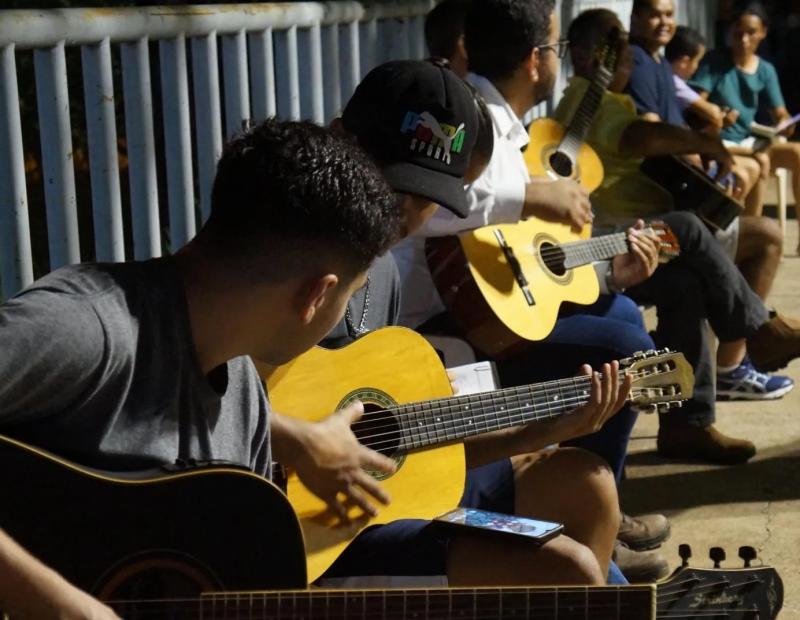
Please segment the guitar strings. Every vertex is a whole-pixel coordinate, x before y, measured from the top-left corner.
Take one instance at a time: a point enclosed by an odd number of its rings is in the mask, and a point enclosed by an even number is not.
[[[410,429],[406,432],[395,430],[375,434],[360,438],[360,442],[367,447],[376,449],[396,443],[395,438],[403,434],[415,436],[423,441],[432,439],[431,444],[439,440],[438,433],[454,432],[458,434],[463,431],[475,429],[476,432],[483,432],[477,429],[480,422],[486,421],[490,418],[497,419],[497,415],[494,411],[469,417],[469,420],[454,421],[450,423],[438,421],[428,422],[422,426]],[[539,414],[535,420],[529,422],[551,419],[574,409],[588,401],[588,395],[586,398],[576,397],[561,400],[553,409],[558,409],[562,411],[550,411],[545,414]],[[504,410],[503,414],[512,414],[507,417],[508,424],[498,425],[497,429],[521,425],[526,422],[526,412],[531,406],[524,405]],[[394,423],[382,426],[395,428]],[[390,436],[390,438],[382,440],[377,438]]]
[[[325,604],[315,606],[311,597],[309,605],[298,604],[295,595],[288,593],[260,594],[243,600],[237,595],[236,600],[229,596],[210,599],[165,599],[158,601],[114,601],[109,603],[119,612],[133,611],[139,618],[145,614],[169,612],[176,613],[200,612],[203,619],[212,620],[217,617],[232,620],[245,612],[250,620],[274,619],[277,612],[282,618],[284,614],[313,618],[316,611],[324,612],[327,620],[346,620],[358,617],[366,618],[367,613],[376,613],[376,609],[367,609],[366,598],[353,596],[356,609],[337,609],[332,614],[330,603],[326,595]],[[711,609],[669,610],[659,606],[661,595],[660,591],[656,594],[658,619],[697,618],[717,618],[735,613],[759,612],[755,604],[748,607],[718,607]],[[559,618],[585,618],[588,611],[616,611],[616,617],[622,617],[623,612],[641,609],[641,602],[624,601],[615,603],[597,603],[559,607]],[[432,618],[452,618],[459,617],[477,620],[492,620],[497,618],[497,610],[476,611],[477,602],[471,606],[475,613],[463,613],[452,609],[452,599],[448,598],[448,611],[437,615],[434,609]],[[387,620],[404,620],[413,609],[408,609],[405,591],[387,591],[389,598],[404,597],[402,609],[384,609],[380,613],[380,618]],[[554,604],[535,604],[525,606],[525,618],[553,618]],[[431,617],[431,599],[451,596],[445,592],[426,592],[426,617]],[[342,591],[340,600],[334,592],[334,603],[341,602],[350,595]],[[256,608],[267,603],[278,603],[273,610]],[[616,593],[624,591],[625,586],[621,586]],[[303,591],[300,596],[306,597],[309,592]],[[522,613],[522,608],[509,607]],[[322,598],[321,592],[314,597]]]
[[[440,434],[450,432],[460,433],[467,430],[475,429],[476,434],[484,431],[479,431],[475,422],[497,417],[493,412],[471,417],[471,421],[451,424],[441,423],[440,430],[436,430],[436,423],[431,424],[411,430],[407,434],[396,430],[369,436],[370,439],[389,436],[389,439],[379,439],[375,441],[366,441],[360,439],[361,444],[374,450],[379,450],[384,447],[391,447],[397,443],[396,438],[405,434],[415,436],[422,441],[424,445],[441,441],[441,437],[437,436],[437,432]],[[576,397],[559,401],[562,411],[558,412],[555,411],[538,417],[530,422],[547,420],[563,415],[566,411],[573,410],[586,403],[589,398]],[[508,423],[492,430],[522,425],[526,423],[525,411],[529,407],[522,406],[510,409],[503,412],[515,414],[508,417]],[[413,450],[413,446],[405,450]],[[444,441],[448,441],[445,437]]]
[[[362,437],[358,440],[364,445],[373,448],[387,444],[394,444],[397,437],[408,433],[419,436],[426,432],[430,440],[432,432],[434,441],[439,440],[438,433],[459,432],[468,429],[477,429],[477,422],[485,421],[491,417],[498,421],[498,411],[492,411],[471,416],[467,422],[460,420],[443,421],[439,419],[431,420],[424,420],[424,412],[398,412],[394,414],[398,417],[421,418],[424,424],[414,429],[410,428],[405,432],[392,420],[381,426],[369,421],[363,421],[364,425],[372,425],[371,431],[392,428],[389,432],[376,433]],[[525,422],[525,412],[541,405],[550,403],[548,414],[540,414],[537,419],[549,419],[563,413],[574,405],[580,405],[586,403],[589,399],[589,395],[579,395],[563,398],[554,403],[546,393],[543,397],[534,395],[526,404],[515,407],[506,408],[502,405],[501,410],[504,415],[511,414],[508,418],[509,423],[505,426],[515,426]],[[373,439],[390,435],[392,439],[375,442],[366,441]],[[374,415],[380,413],[394,413],[385,409],[370,413]],[[641,388],[631,388],[631,394],[641,393]],[[447,405],[448,409],[461,408],[460,404]],[[443,415],[458,413],[458,411],[442,411]],[[551,411],[558,408],[562,411]],[[351,426],[359,424],[360,420]],[[586,381],[587,387],[590,381]]]
[[[414,411],[402,412],[397,410],[420,406],[435,406],[440,403],[449,408],[473,404],[475,400],[482,400],[489,399],[494,401],[498,398],[508,399],[528,395],[535,399],[539,397],[540,392],[544,391],[546,396],[549,389],[560,391],[563,387],[584,388],[591,383],[591,376],[579,376],[526,385],[470,394],[447,396],[430,400],[396,404],[388,408],[369,411],[370,415],[386,413],[392,413],[401,416],[415,416],[426,412],[423,411],[415,412]],[[642,370],[627,371],[626,374],[637,380],[649,376],[654,376],[658,373]],[[369,424],[368,420],[361,420],[353,423],[352,427]],[[624,376],[620,376],[619,385],[624,381]],[[485,403],[481,402],[477,405],[479,406]],[[604,377],[601,372],[600,378]]]
[[[407,430],[418,436],[427,432],[429,440],[433,431],[436,440],[436,432],[461,431],[477,427],[479,422],[484,422],[490,418],[498,419],[498,411],[488,411],[470,417],[471,423],[453,419],[449,422],[438,420],[425,420],[423,412],[398,412],[393,414],[400,418],[421,418],[425,425]],[[371,431],[377,431],[385,429],[392,429],[387,432],[375,433],[361,437],[359,441],[368,447],[372,447],[388,443],[393,444],[398,436],[404,434],[402,429],[398,430],[398,425],[392,417],[386,424],[378,425],[368,420],[363,421],[363,425],[372,425]],[[510,426],[515,426],[525,422],[525,411],[552,402],[548,395],[535,396],[523,405],[501,409],[504,414],[515,414],[509,416]],[[538,419],[549,419],[588,401],[589,395],[583,396],[578,395],[560,399],[557,403],[547,408],[551,410],[548,414],[540,414]],[[451,410],[462,406],[453,404],[447,406],[450,411],[442,411],[443,415],[451,415],[460,412]],[[366,442],[369,440],[390,435],[392,439],[379,442]],[[641,388],[632,388],[631,392],[634,396],[642,392]],[[390,410],[380,410],[370,414],[383,413],[394,413]],[[362,421],[352,424],[354,426]]]
[[[446,397],[425,401],[398,404],[388,408],[370,411],[367,415],[374,416],[388,413],[394,416],[411,418],[423,416],[427,413],[433,415],[433,407],[438,406],[442,414],[455,413],[452,409],[460,409],[466,406],[501,405],[498,400],[518,399],[526,396],[530,399],[523,407],[543,405],[552,398],[548,391],[555,392],[560,396],[557,404],[582,398],[582,396],[561,397],[561,390],[566,387],[576,390],[584,390],[591,385],[591,376],[581,376],[535,384],[467,395]],[[656,374],[642,370],[627,373],[635,381]],[[362,419],[352,424],[351,428],[357,429],[363,426],[373,426],[374,422]],[[430,411],[402,411],[416,406],[430,407]],[[633,386],[631,392],[643,390]],[[621,377],[617,385],[623,384],[624,377]],[[487,415],[496,415],[493,411]],[[514,407],[508,411],[515,411]]]

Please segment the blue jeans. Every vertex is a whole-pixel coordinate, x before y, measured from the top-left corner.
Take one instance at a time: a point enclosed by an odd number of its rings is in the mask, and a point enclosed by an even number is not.
[[[573,376],[582,364],[589,364],[596,369],[604,363],[629,356],[636,352],[656,348],[645,329],[641,313],[636,303],[624,295],[603,296],[592,306],[568,306],[566,315],[559,318],[553,331],[544,341],[534,343],[522,353],[510,359],[497,362],[501,385],[506,387]],[[565,443],[592,451],[607,460],[618,482],[622,478],[629,437],[638,415],[630,406],[626,406],[596,433]]]
[[[360,534],[325,573],[322,578],[376,575],[446,575],[446,556],[449,539],[449,530],[441,528],[431,521],[416,519],[405,519],[369,528]],[[509,458],[468,470],[464,492],[459,505],[513,515],[515,505],[513,472]],[[608,584],[628,584],[613,561],[609,566]]]

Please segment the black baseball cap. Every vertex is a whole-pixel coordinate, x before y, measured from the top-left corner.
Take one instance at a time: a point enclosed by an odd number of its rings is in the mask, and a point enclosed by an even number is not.
[[[359,85],[343,111],[342,120],[345,129],[356,137],[360,146],[376,161],[393,190],[420,195],[436,202],[463,218],[468,214],[464,177],[478,131],[478,114],[473,95],[466,84],[445,66],[428,61],[393,61],[381,65],[369,72]]]

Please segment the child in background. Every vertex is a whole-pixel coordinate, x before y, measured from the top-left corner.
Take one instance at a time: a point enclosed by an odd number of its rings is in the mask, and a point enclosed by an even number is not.
[[[697,31],[686,26],[678,26],[674,36],[665,49],[665,56],[672,66],[676,97],[681,111],[689,124],[699,131],[709,132],[716,136],[725,128],[729,127],[737,121],[739,114],[738,110],[719,106],[707,100],[688,85],[687,81],[695,74],[706,52],[705,38]],[[770,165],[769,157],[764,153],[752,153],[752,151],[726,145],[734,156],[736,164],[745,179],[747,188],[744,199],[747,215],[761,215]]]
[[[760,109],[768,110],[775,124],[791,117],[785,105],[776,70],[773,65],[758,56],[758,49],[767,34],[769,20],[763,5],[758,2],[739,3],[734,12],[729,33],[730,46],[728,50],[714,51],[704,58],[697,72],[690,81],[690,85],[710,102],[737,110],[739,114],[735,122],[722,130],[721,136],[729,148],[738,147],[746,152],[751,151],[753,139],[750,133],[750,126]],[[800,196],[800,144],[788,142],[776,142],[766,152],[769,157],[772,171],[778,168],[785,168],[792,171],[794,196]],[[795,128],[789,127],[783,135],[788,138],[793,134]]]

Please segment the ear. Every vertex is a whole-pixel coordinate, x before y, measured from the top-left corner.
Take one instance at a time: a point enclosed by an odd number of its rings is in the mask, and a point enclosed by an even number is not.
[[[538,73],[539,59],[540,52],[538,48],[534,47],[524,62],[525,69],[532,81],[537,82],[539,77]]]
[[[296,306],[303,324],[307,325],[311,323],[319,310],[328,302],[330,295],[339,283],[339,279],[337,275],[333,274],[327,274],[323,276],[309,281],[298,289],[296,300]]]

